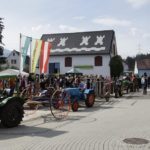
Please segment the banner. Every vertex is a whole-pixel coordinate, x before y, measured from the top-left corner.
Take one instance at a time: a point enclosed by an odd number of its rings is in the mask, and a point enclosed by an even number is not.
[[[20,54],[21,52],[20,59],[20,72],[22,72],[24,67],[25,67],[27,54],[29,52],[28,48],[29,49],[31,42],[32,38],[30,37],[25,36],[20,34]]]
[[[49,55],[50,57],[51,44],[48,42],[44,42],[43,40],[42,45],[40,56],[40,62],[39,60],[40,66],[39,65],[40,69],[40,74],[43,73],[47,73],[48,65]]]
[[[35,73],[36,69],[36,67],[40,54],[41,50],[42,40],[36,40],[32,55],[31,60],[32,64],[31,65],[31,73]]]

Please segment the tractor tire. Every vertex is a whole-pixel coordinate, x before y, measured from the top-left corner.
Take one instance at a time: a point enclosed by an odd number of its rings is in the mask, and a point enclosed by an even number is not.
[[[1,124],[5,127],[9,128],[18,126],[22,120],[22,119],[24,115],[24,111],[23,106],[19,101],[15,100],[8,102],[4,107],[2,110],[1,115]]]
[[[89,94],[88,93],[87,98],[85,101],[86,106],[88,107],[92,107],[94,105],[95,99],[95,95],[93,94]]]
[[[79,105],[78,101],[74,101],[72,104],[72,109],[74,112],[78,111]]]

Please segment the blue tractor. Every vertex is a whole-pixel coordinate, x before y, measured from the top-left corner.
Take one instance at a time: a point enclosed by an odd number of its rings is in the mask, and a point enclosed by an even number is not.
[[[65,88],[63,92],[65,95],[69,95],[70,100],[71,104],[71,107],[73,111],[77,111],[79,107],[79,103],[80,101],[84,101],[86,106],[88,107],[92,107],[95,101],[95,97],[94,90],[92,89],[88,89],[82,90],[78,88]]]

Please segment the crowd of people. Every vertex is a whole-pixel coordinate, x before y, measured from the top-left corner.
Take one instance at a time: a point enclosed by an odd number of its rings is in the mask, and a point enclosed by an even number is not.
[[[4,79],[0,79],[0,89],[1,91],[9,87],[11,95],[14,91],[17,91],[19,93],[23,91],[25,89],[30,86],[32,94],[36,95],[37,94],[41,91],[46,89],[49,87],[53,87],[56,89],[64,88],[69,87],[77,87],[85,89],[86,88],[91,88],[95,90],[97,81],[98,82],[101,82],[101,88],[103,88],[105,82],[110,83],[117,82],[117,79],[119,78],[111,78],[113,79],[107,78],[102,77],[104,76],[92,75],[66,75],[53,76],[41,74],[42,75],[34,74],[29,74],[28,78],[27,76],[18,75],[16,78]],[[144,93],[146,93],[148,87],[150,87],[150,76],[147,76],[147,75],[145,72],[142,77],[136,76],[138,75],[126,76],[126,78],[120,80],[124,80],[132,82],[132,87],[130,87],[131,91],[137,91],[140,89],[138,88],[143,88]]]

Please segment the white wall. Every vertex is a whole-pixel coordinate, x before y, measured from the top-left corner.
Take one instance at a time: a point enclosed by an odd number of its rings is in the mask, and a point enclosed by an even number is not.
[[[19,57],[17,53],[13,51],[12,51],[10,55],[7,57],[7,61],[9,66],[13,66],[19,68],[20,64],[19,61]],[[13,60],[11,59],[16,60],[16,64],[11,64],[11,60]],[[13,56],[13,53],[15,53],[15,56]]]
[[[91,55],[93,56],[89,55],[83,56],[84,55],[79,55],[77,56],[71,56],[72,58],[72,67],[64,67],[65,61],[64,63],[64,58],[66,57],[62,56],[51,56],[50,59],[50,63],[54,63],[55,62],[60,63],[60,72],[61,74],[65,74],[68,71],[73,67],[79,65],[91,65],[94,67],[91,69],[86,70],[84,69],[77,69],[80,71],[84,74],[90,75],[92,74],[99,75],[103,75],[104,77],[108,76],[106,77],[110,76],[110,69],[109,65],[110,57],[109,55],[102,55],[103,62],[102,60],[103,65],[101,66],[94,66],[95,59],[94,59],[96,55]]]

